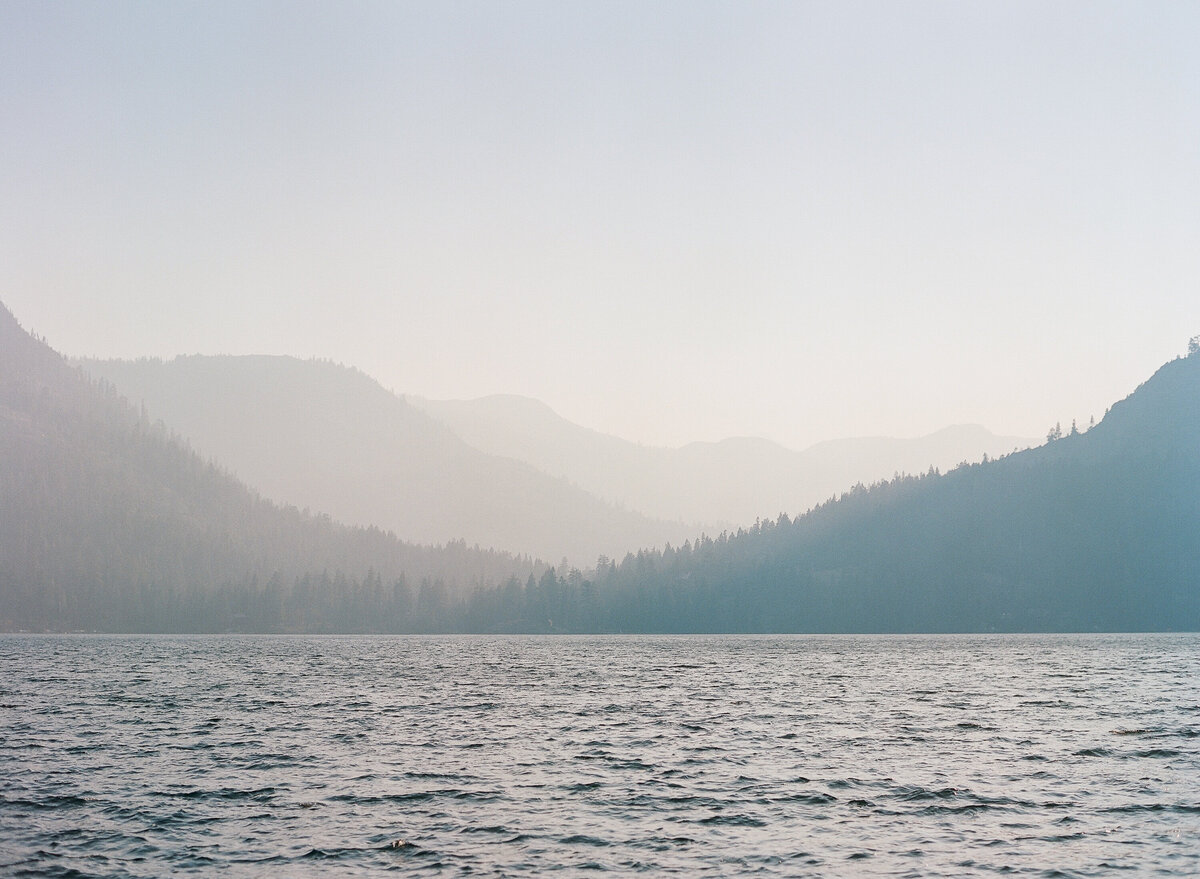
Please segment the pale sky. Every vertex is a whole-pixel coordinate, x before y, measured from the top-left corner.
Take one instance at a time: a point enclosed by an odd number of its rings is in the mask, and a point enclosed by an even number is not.
[[[1180,2],[710,3],[599,2],[51,3],[8,0],[0,5],[0,300],[64,354],[128,357],[185,353],[274,353],[328,358],[356,366],[398,392],[448,399],[509,392],[539,398],[578,423],[653,445],[759,434],[798,448],[823,439],[857,435],[917,436],[953,423],[978,422],[999,433],[1040,436],[1055,422],[1101,415],[1200,331],[1200,4]]]

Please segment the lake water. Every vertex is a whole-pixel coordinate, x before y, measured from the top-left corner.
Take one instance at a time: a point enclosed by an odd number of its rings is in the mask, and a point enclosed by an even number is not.
[[[654,876],[1077,876],[1200,875],[1200,635],[744,637],[199,637],[0,636],[0,874],[15,876],[363,876],[394,870],[433,876],[582,876],[605,872]]]

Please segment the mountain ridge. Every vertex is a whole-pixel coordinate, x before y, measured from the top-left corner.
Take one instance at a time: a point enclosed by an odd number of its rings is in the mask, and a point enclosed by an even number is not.
[[[470,591],[536,575],[546,568],[532,559],[449,543],[438,547],[408,544],[377,528],[350,528],[318,515],[272,504],[173,438],[103,380],[94,381],[24,329],[0,303],[0,580],[0,627],[132,631],[209,631],[233,628],[266,631],[312,631],[427,626],[445,602],[461,600]]]
[[[584,615],[592,628],[615,631],[840,632],[1134,631],[1200,631],[1200,352],[1169,362],[1112,409],[1095,427],[984,463],[964,465],[945,474],[928,473],[852,489],[794,520],[784,517],[668,551],[647,551],[596,573],[595,589],[609,601]],[[573,619],[570,604],[553,609],[559,619]]]
[[[1166,363],[1092,427],[987,461],[852,486],[801,515],[762,519],[747,527],[599,560],[593,569],[550,568],[523,557],[473,550],[460,542],[432,548],[404,544],[377,528],[354,528],[271,504],[170,437],[104,379],[91,380],[0,311],[0,534],[0,626],[155,631],[888,632],[1152,631],[1200,630],[1200,351]],[[316,422],[332,415],[318,406],[306,410]],[[345,369],[330,381],[356,380]]]
[[[384,527],[411,541],[433,544],[457,539],[554,561],[564,557],[578,565],[589,564],[601,555],[619,555],[633,547],[683,541],[693,530],[681,523],[658,521],[593,497],[583,489],[519,461],[482,452],[359,370],[329,362],[272,355],[186,355],[167,360],[115,361],[79,360],[88,373],[111,382],[207,454],[272,499],[325,512],[348,524]]]
[[[799,452],[761,437],[730,437],[717,441],[697,441],[676,448],[645,446],[571,423],[543,402],[514,395],[493,395],[474,400],[438,401],[407,395],[406,400],[448,426],[467,443],[490,453],[521,460],[552,475],[565,478],[597,496],[658,517],[732,528],[783,512],[794,516],[859,482],[871,482],[905,472],[924,472],[930,468],[947,469],[965,460],[978,460],[985,454],[993,457],[1033,443],[1028,439],[998,436],[971,426],[951,426],[915,439],[868,437],[824,441]]]

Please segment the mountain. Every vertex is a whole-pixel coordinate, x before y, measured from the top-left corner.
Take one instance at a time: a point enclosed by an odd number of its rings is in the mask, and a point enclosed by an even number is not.
[[[619,555],[639,546],[681,541],[693,533],[681,524],[658,521],[600,500],[563,479],[551,477],[522,462],[481,452],[359,371],[323,361],[261,356],[186,356],[167,361],[78,361],[92,375],[107,381],[188,440],[203,456],[210,456],[270,499],[331,514],[339,522],[390,529],[408,541],[437,542],[452,540],[530,554],[555,562],[563,556],[582,566],[602,555]]]
[[[107,379],[92,380],[28,333],[0,306],[0,628],[80,628],[113,631],[499,631],[858,632],[1200,630],[1200,350],[1166,364],[1092,429],[993,460],[854,488],[794,519],[782,514],[744,529],[600,561],[592,572],[549,568],[522,557],[470,549],[460,542],[438,547],[412,546],[381,530],[338,525],[328,517],[275,506],[190,450],[123,398]],[[314,423],[330,414],[319,394],[307,400]]]
[[[467,401],[438,401],[409,396],[408,402],[440,421],[470,445],[488,453],[519,460],[553,476],[563,477],[597,496],[657,518],[718,525],[746,525],[761,517],[774,518],[781,512],[796,515],[859,482],[870,483],[902,473],[924,473],[931,467],[947,470],[961,462],[1002,455],[1035,444],[1031,439],[997,436],[976,425],[953,426],[918,439],[858,438],[828,441],[798,452],[763,439],[733,438],[714,443],[693,443],[677,449],[646,447],[573,424],[541,402],[517,396],[493,396]]]
[[[1087,433],[1073,433],[1035,448],[939,475],[932,472],[854,489],[793,520],[784,516],[732,534],[685,543],[679,549],[647,550],[597,570],[588,580],[572,584],[547,571],[534,591],[477,596],[476,601],[534,631],[554,626],[591,631],[957,632],[961,631],[1200,631],[1200,351],[1168,363]]]
[[[442,607],[474,590],[528,578],[545,569],[526,557],[469,549],[461,542],[433,548],[406,544],[376,528],[347,528],[322,517],[271,504],[155,426],[105,381],[93,381],[40,341],[26,333],[4,306],[0,310],[0,629],[190,630],[315,631],[431,628]]]

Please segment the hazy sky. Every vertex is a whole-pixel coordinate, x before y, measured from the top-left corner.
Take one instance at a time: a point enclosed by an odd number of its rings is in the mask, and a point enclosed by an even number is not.
[[[446,398],[511,392],[540,398],[577,422],[652,444],[759,434],[796,446],[848,434],[918,435],[952,423],[979,422],[998,432],[1041,436],[1054,421],[1098,416],[1200,332],[1200,3],[1181,2],[709,3],[598,2],[6,3],[0,4],[0,300],[64,353],[115,356],[269,352],[329,358],[357,366],[399,392]]]

